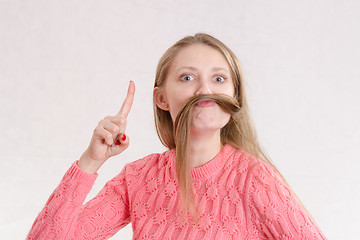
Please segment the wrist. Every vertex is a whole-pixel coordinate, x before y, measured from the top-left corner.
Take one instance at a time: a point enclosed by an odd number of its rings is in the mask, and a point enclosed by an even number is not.
[[[99,166],[99,161],[93,160],[85,155],[84,153],[80,158],[77,164],[80,169],[90,174],[96,174],[98,170],[101,166],[100,164]]]

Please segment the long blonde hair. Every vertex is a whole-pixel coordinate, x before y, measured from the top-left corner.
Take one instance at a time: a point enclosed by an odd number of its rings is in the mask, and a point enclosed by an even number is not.
[[[195,44],[204,44],[218,50],[225,58],[229,65],[234,86],[235,91],[234,98],[239,109],[233,113],[231,119],[227,125],[221,129],[221,140],[222,144],[228,144],[238,149],[241,149],[263,160],[272,166],[274,166],[271,162],[265,155],[258,142],[256,133],[249,115],[249,111],[245,95],[243,76],[239,61],[231,50],[220,41],[210,35],[203,33],[198,33],[193,36],[188,36],[180,40],[170,47],[163,55],[159,61],[157,68],[154,87],[161,88],[164,84],[171,64],[177,53],[183,48]],[[176,170],[179,183],[179,188],[183,209],[194,213],[194,197],[192,186],[192,181],[190,173],[190,165],[187,160],[186,146],[187,142],[185,138],[174,129],[173,122],[169,112],[159,108],[154,100],[153,106],[156,130],[162,144],[170,149],[177,148]]]

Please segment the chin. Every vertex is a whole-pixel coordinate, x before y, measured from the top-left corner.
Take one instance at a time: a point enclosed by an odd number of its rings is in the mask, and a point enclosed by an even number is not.
[[[205,132],[218,131],[222,129],[227,123],[227,122],[223,124],[219,124],[219,122],[215,122],[213,123],[193,123],[191,126],[192,131],[199,132]]]
[[[206,116],[206,118],[203,114],[202,117],[197,116],[199,117],[194,118],[191,124],[191,127],[195,130],[212,131],[216,131],[221,129],[229,122],[230,118],[230,116],[229,115],[221,116]]]

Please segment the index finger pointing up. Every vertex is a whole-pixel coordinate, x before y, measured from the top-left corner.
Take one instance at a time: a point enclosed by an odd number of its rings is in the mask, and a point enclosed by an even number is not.
[[[118,116],[123,118],[127,118],[128,115],[131,109],[134,97],[135,91],[135,85],[133,81],[130,81],[129,86],[127,91],[127,95],[122,105],[120,110],[117,115]]]

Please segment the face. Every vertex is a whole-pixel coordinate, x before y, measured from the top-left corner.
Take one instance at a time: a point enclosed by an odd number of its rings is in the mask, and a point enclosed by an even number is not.
[[[175,57],[169,69],[168,74],[165,80],[165,84],[159,88],[154,88],[154,96],[158,107],[169,112],[174,122],[177,115],[181,109],[186,103],[191,96],[202,94],[216,94],[221,93],[234,97],[234,87],[232,78],[230,68],[224,56],[217,50],[205,44],[193,44],[180,50]],[[230,120],[230,115],[226,113],[216,104],[210,101],[201,101],[195,105],[192,111],[191,125],[193,129],[221,129]]]

